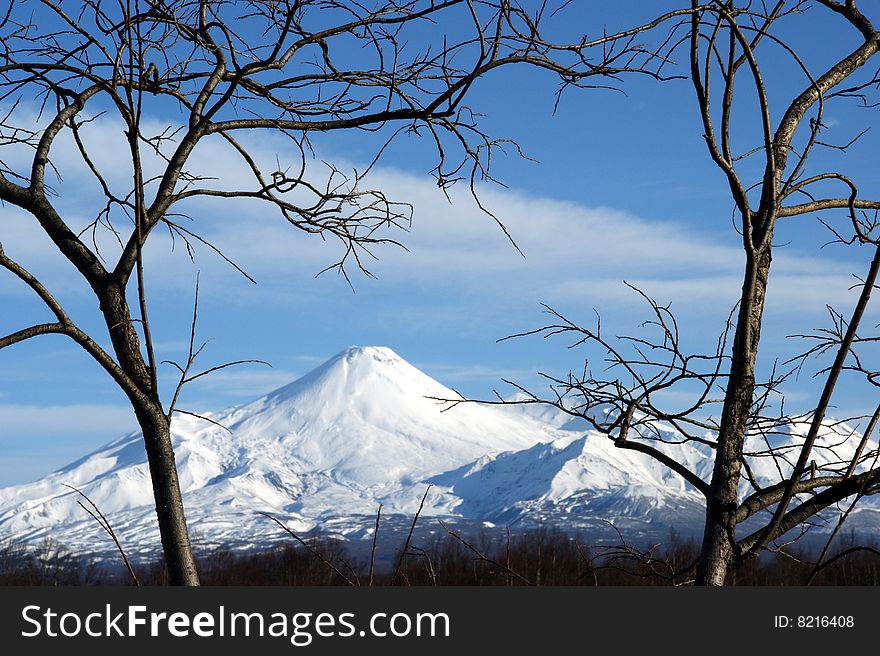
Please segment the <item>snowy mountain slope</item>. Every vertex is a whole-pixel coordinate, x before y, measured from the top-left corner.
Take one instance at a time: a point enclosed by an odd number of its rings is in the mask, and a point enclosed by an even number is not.
[[[429,483],[422,524],[434,517],[475,525],[526,526],[539,524],[607,531],[606,519],[630,534],[663,534],[673,525],[682,533],[694,533],[702,527],[702,497],[679,478],[645,455],[616,448],[609,440],[551,413],[463,403],[447,411],[433,398],[455,398],[455,393],[411,366],[387,347],[353,347],[338,354],[302,378],[248,404],[210,416],[232,432],[190,416],[176,417],[172,429],[188,521],[196,544],[256,548],[289,538],[258,512],[272,513],[298,532],[317,530],[368,540],[378,504],[383,504],[384,526],[408,526]],[[127,549],[136,556],[154,556],[159,543],[145,454],[140,434],[130,434],[33,483],[0,490],[0,536],[32,541],[50,537],[83,553],[108,553],[113,547],[64,483],[81,488],[105,513]],[[706,480],[712,470],[704,448],[660,445]],[[776,472],[757,464],[758,475],[770,479]],[[845,457],[840,448],[827,457]]]
[[[469,465],[433,478],[430,482],[443,486],[449,486],[462,502],[455,509],[464,516],[481,517],[497,523],[509,523],[540,509],[554,509],[556,513],[573,515],[566,523],[577,522],[576,515],[591,514],[597,505],[606,506],[603,518],[612,519],[629,515],[648,517],[649,510],[661,508],[673,498],[685,505],[700,506],[700,496],[679,477],[644,455],[618,449],[608,440],[595,434],[565,436],[553,442],[537,444],[527,449],[485,457]]]
[[[380,502],[388,513],[414,514],[425,487],[422,481],[493,452],[521,449],[558,438],[560,431],[534,420],[525,420],[498,409],[468,404],[441,413],[442,405],[428,397],[455,398],[455,393],[408,364],[388,348],[349,348],[300,379],[253,402],[210,417],[229,428],[232,434],[213,424],[185,415],[174,420],[173,436],[189,523],[195,535],[210,543],[230,542],[253,547],[276,531],[257,511],[277,513],[299,531],[311,530],[328,518],[374,514]],[[28,540],[48,536],[86,551],[106,549],[105,538],[77,504],[77,496],[63,484],[79,487],[101,508],[130,549],[152,549],[157,541],[148,471],[140,434],[129,435],[34,483],[0,490],[0,533]],[[449,514],[454,500],[447,495],[432,494],[425,514]]]

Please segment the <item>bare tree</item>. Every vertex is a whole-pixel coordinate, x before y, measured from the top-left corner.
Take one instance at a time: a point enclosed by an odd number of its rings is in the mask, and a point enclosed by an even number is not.
[[[859,331],[880,267],[879,200],[863,199],[853,178],[837,170],[823,170],[817,150],[847,151],[866,133],[856,130],[850,143],[830,143],[822,133],[828,104],[850,101],[873,108],[880,81],[877,64],[880,34],[855,1],[818,0],[814,7],[798,0],[767,3],[716,1],[701,5],[692,0],[690,18],[679,30],[676,54],[686,61],[702,121],[700,127],[711,159],[722,173],[734,204],[735,225],[741,237],[744,260],[741,296],[711,353],[687,353],[671,310],[642,293],[650,308],[649,334],[614,338],[604,335],[599,320],[593,327],[582,326],[550,308],[552,323],[521,335],[567,335],[605,365],[599,374],[589,364],[564,376],[549,376],[551,396],[526,391],[524,402],[549,404],[584,420],[619,447],[648,455],[675,472],[705,497],[707,519],[694,581],[699,585],[723,585],[728,572],[768,549],[781,549],[792,534],[805,533],[816,516],[846,499],[857,500],[880,491],[877,442],[872,440],[880,408],[861,417],[828,419],[829,404],[843,374],[861,376],[876,389],[880,374],[860,352],[880,340]],[[776,367],[777,353],[765,358],[766,381],[756,379],[759,346],[774,243],[774,231],[779,221],[803,220],[813,214],[832,231],[834,240],[871,253],[866,275],[858,279],[859,299],[847,315],[830,308],[832,326],[799,337],[812,341],[803,354]],[[801,20],[805,11],[826,13],[822,20],[843,22],[852,37],[844,56],[830,61],[820,71],[811,71],[795,47],[783,40],[780,22]],[[810,359],[817,358],[824,386],[811,409],[793,414],[785,408],[785,393]],[[760,66],[765,56],[788,59],[802,85],[799,92],[777,108],[773,102],[782,91],[768,88]],[[702,448],[714,463],[708,481],[683,464],[678,448]],[[775,483],[761,482],[752,470],[761,459],[770,459],[779,475]],[[690,399],[684,406],[672,404],[670,391]],[[778,437],[801,436],[780,446]],[[867,418],[861,433],[850,427]],[[757,144],[741,135],[761,135]],[[820,358],[833,354],[831,364]]]
[[[148,457],[163,549],[172,584],[198,584],[175,464],[170,427],[184,385],[227,364],[197,372],[193,365],[200,352],[193,333],[186,362],[174,364],[180,377],[169,401],[161,399],[157,358],[148,310],[149,289],[142,254],[149,237],[162,227],[191,251],[202,245],[237,266],[183,219],[199,199],[241,199],[270,209],[296,229],[340,242],[342,256],[333,267],[345,275],[347,265],[362,269],[374,246],[395,241],[388,229],[408,224],[410,209],[368,186],[368,169],[348,175],[331,166],[326,174],[316,170],[309,155],[314,135],[353,130],[375,133],[377,158],[395,135],[427,135],[437,161],[433,173],[443,189],[459,180],[471,185],[487,177],[491,153],[501,143],[482,133],[464,100],[476,79],[499,67],[517,64],[536,66],[558,76],[562,87],[615,86],[618,75],[632,71],[661,78],[662,48],[652,52],[636,43],[636,35],[664,22],[662,18],[621,34],[576,39],[569,45],[551,45],[540,36],[547,7],[528,10],[504,0],[393,0],[364,5],[346,0],[83,0],[13,1],[0,20],[0,200],[25,212],[52,241],[60,259],[71,263],[96,298],[106,334],[91,334],[74,321],[56,294],[12,254],[0,250],[0,264],[33,291],[55,318],[0,337],[0,349],[45,334],[69,336],[101,366],[129,399],[141,428]],[[65,167],[87,172],[98,201],[85,224],[65,215],[51,178],[71,174]],[[249,172],[249,179],[215,180],[193,168],[193,155],[205,142],[218,143]],[[126,180],[102,167],[87,125],[96,120],[124,136]],[[256,134],[286,139],[287,152],[268,168],[252,147]],[[74,152],[73,161],[57,156],[62,147]],[[152,131],[157,120],[167,127]]]

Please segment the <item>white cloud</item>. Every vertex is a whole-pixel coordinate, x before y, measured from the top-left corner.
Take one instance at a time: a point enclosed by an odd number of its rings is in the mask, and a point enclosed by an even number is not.
[[[520,256],[491,218],[479,210],[465,187],[452,188],[450,204],[431,178],[389,168],[377,168],[368,181],[393,199],[413,203],[415,218],[410,232],[389,230],[383,235],[402,241],[410,252],[390,246],[377,247],[378,261],[368,264],[381,280],[377,283],[354,275],[356,288],[379,290],[400,307],[398,319],[412,325],[448,324],[451,308],[485,316],[535,307],[543,301],[565,310],[636,308],[642,301],[621,283],[624,279],[684,313],[724,315],[737,299],[744,259],[738,236],[726,224],[715,234],[692,225],[635,216],[612,208],[595,208],[493,187],[480,187],[481,199],[504,223],[525,255]],[[207,248],[197,245],[197,264],[191,264],[179,240],[173,253],[169,233],[157,230],[146,249],[148,295],[179,304],[179,312],[188,313],[196,270],[202,271],[203,302],[226,306],[326,304],[326,293],[349,294],[346,283],[332,276],[315,283],[314,275],[341,255],[340,245],[298,231],[263,204],[215,199],[190,202],[180,208],[195,219],[187,225],[211,241],[261,283],[256,289]],[[849,262],[837,256],[822,257],[785,248],[775,257],[767,312],[792,316],[821,313],[826,302],[843,308],[852,297]],[[32,223],[16,215],[14,222],[0,217],[0,235],[10,253],[19,252],[64,298],[88,298],[89,293]],[[208,141],[193,154],[193,171],[217,175],[221,188],[244,178],[243,168],[225,145]],[[98,120],[89,126],[97,143],[95,154],[100,166],[112,173],[115,184],[127,184],[125,149],[114,147],[112,122]],[[288,145],[268,139],[250,144],[258,160],[273,168],[276,154]],[[79,229],[88,223],[86,195],[58,199],[71,205],[72,223]],[[70,143],[61,141],[55,151],[58,163],[76,168],[78,156]],[[0,279],[0,294],[23,298],[29,290]],[[64,184],[85,187],[88,174],[80,169],[66,176]],[[408,312],[405,306],[412,300],[434,299],[432,306]],[[150,129],[156,133],[163,127],[161,121],[151,120]],[[114,249],[108,240],[103,246],[109,255]],[[323,168],[318,158],[312,167]]]

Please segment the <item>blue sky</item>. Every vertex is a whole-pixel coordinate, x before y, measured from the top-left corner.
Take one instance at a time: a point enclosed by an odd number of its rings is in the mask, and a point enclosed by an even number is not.
[[[537,371],[560,373],[582,365],[582,355],[566,350],[567,342],[533,338],[496,343],[497,338],[543,324],[542,301],[576,320],[591,321],[595,307],[610,331],[634,331],[646,314],[637,297],[621,283],[625,279],[673,306],[690,344],[702,346],[714,339],[737,296],[742,259],[725,182],[706,154],[692,90],[687,81],[627,80],[627,95],[608,91],[570,92],[553,115],[554,80],[537,72],[510,69],[481,81],[469,104],[487,115],[482,124],[493,136],[514,138],[535,162],[509,155],[494,162],[494,174],[508,186],[482,185],[480,198],[502,219],[526,256],[520,256],[490,219],[480,212],[464,189],[455,189],[447,202],[428,173],[433,163],[423,143],[411,138],[394,144],[374,172],[371,180],[392,198],[413,203],[415,220],[409,233],[392,234],[410,249],[380,248],[371,268],[377,279],[353,274],[354,291],[336,274],[315,275],[339,253],[248,205],[204,202],[191,209],[203,231],[259,281],[255,287],[203,248],[193,264],[161,234],[146,251],[148,293],[160,359],[181,359],[185,353],[196,272],[201,275],[200,338],[210,340],[203,365],[254,357],[273,364],[229,369],[186,390],[183,407],[199,412],[242,403],[294,379],[348,345],[385,345],[448,386],[479,399],[504,390],[501,377],[537,386]],[[0,486],[30,481],[135,427],[123,395],[90,359],[62,337],[44,337],[0,352]],[[798,350],[784,336],[826,324],[825,303],[847,312],[853,273],[863,270],[870,254],[862,248],[821,247],[830,236],[810,217],[780,223],[762,352],[763,365]],[[38,272],[86,328],[98,329],[93,298],[23,213],[1,208],[0,236],[8,253]],[[808,64],[820,65],[853,43],[851,30],[837,29],[817,7],[788,28]],[[864,197],[880,197],[880,179],[874,157],[878,136],[875,129],[845,155],[833,150],[818,154],[815,165],[841,166],[856,179]],[[0,277],[0,331],[5,334],[46,316],[38,302],[8,275]],[[363,135],[339,135],[314,141],[317,156],[342,167],[363,167],[376,143]],[[601,11],[577,1],[570,10],[571,24],[622,26],[643,16],[646,3],[611,3]],[[776,119],[786,98],[804,86],[780,51],[768,46],[761,64],[772,91]],[[828,139],[845,142],[877,121],[877,112],[842,105],[826,113]],[[60,186],[60,205],[73,223],[84,221],[96,200],[86,179],[72,172]],[[90,125],[91,138],[107,142],[100,152],[103,165],[114,169],[119,126],[105,118]],[[747,88],[735,124],[740,152],[752,148],[756,126]],[[872,397],[863,386],[847,382],[838,412],[867,411]],[[220,149],[205,148],[195,154],[202,167],[232,177],[236,169]],[[809,403],[816,386],[805,376],[791,392],[791,403]],[[264,139],[252,144],[262,159],[271,161],[284,144]],[[162,126],[161,110],[146,119]],[[175,372],[163,369],[166,390]],[[56,157],[73,157],[61,144]],[[827,28],[830,41],[817,38]]]

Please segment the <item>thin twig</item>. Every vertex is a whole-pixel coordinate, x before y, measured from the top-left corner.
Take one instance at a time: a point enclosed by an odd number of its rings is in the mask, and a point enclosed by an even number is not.
[[[519,573],[507,566],[489,557],[479,550],[473,545],[463,538],[461,535],[450,529],[440,520],[441,527],[452,537],[458,541],[476,555],[478,560],[488,563],[497,567],[503,571],[501,572],[509,577],[513,577],[530,586],[534,585],[531,581]]]
[[[374,572],[378,533],[382,507],[382,504],[379,504],[377,512],[372,543],[370,563],[369,574],[369,579],[368,586],[372,587],[374,579]]]
[[[269,519],[275,523],[309,551],[314,556],[323,564],[336,574],[352,587],[357,587],[357,584],[339,570],[333,563],[329,561],[319,552],[313,548],[288,527],[275,517],[265,512],[258,511],[259,514]]]
[[[110,537],[113,541],[122,558],[130,576],[135,586],[140,586],[139,580],[127,555],[110,523],[94,502],[83,492],[74,486],[67,484],[61,484],[79,494],[90,505],[92,509],[87,508],[81,501],[77,502],[102,528]]]
[[[418,509],[415,515],[405,542],[400,554],[395,570],[389,585],[393,586],[400,572],[404,560],[407,554],[412,536],[417,522],[424,505],[426,499],[432,485],[428,485],[422,498]]]

